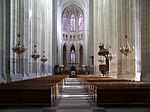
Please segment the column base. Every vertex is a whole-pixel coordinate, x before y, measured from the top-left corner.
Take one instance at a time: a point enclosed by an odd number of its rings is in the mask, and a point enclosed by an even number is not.
[[[6,83],[7,81],[2,77],[2,73],[0,76],[0,83]]]
[[[23,75],[19,73],[15,73],[17,74],[12,74],[11,77],[11,81],[14,81],[23,80]]]

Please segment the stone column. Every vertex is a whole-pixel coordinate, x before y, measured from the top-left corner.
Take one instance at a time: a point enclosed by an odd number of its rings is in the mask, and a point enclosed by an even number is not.
[[[134,13],[134,15],[133,13],[135,24],[134,22],[135,26],[134,24],[135,31],[134,29],[135,42],[134,44],[135,46],[135,51],[134,49],[135,53],[134,51],[135,57],[135,80],[136,80],[140,81],[141,79],[141,21],[140,6],[140,0],[134,0],[133,2],[134,6],[133,6],[134,8],[132,9]]]
[[[17,37],[18,39],[17,35],[19,32],[19,27],[18,29],[19,23],[19,19],[18,21],[19,14],[18,16],[19,10],[18,12],[19,8],[19,2],[17,0],[13,0],[12,2],[11,0],[11,14],[10,12],[11,16],[11,29],[10,33],[11,37],[10,35],[11,40],[10,45],[11,43],[10,51],[10,55],[11,59],[10,64],[10,73],[12,81],[22,79],[22,76],[17,72],[19,71],[18,68],[19,68],[18,66],[19,64],[17,63],[19,63],[18,59],[18,55],[12,51],[12,48],[16,45],[18,40]]]
[[[4,28],[4,17],[3,19],[4,15],[4,11],[5,11],[3,7],[4,7],[4,3],[2,2],[5,2],[1,0],[0,3],[0,83],[2,83],[6,82],[6,74],[4,72],[4,57],[3,48],[4,48],[3,43],[4,37],[2,36],[4,36],[3,34],[4,30],[3,32]]]
[[[48,30],[49,28],[48,33],[50,35],[47,36],[48,40],[48,45],[47,54],[48,58],[47,56],[48,60],[48,62],[46,62],[48,66],[47,70],[48,68],[48,75],[52,75],[53,65],[53,58],[55,60],[53,57],[53,49],[54,51],[53,47],[53,43],[55,42],[53,38],[53,31],[52,24],[53,22],[51,21],[55,18],[53,18],[53,12],[54,14],[53,9],[53,5],[54,7],[53,3],[54,4],[52,0],[48,0],[48,13],[47,11],[48,15],[48,20],[49,22],[48,27],[49,25]]]
[[[39,49],[38,51],[39,46],[37,42],[37,0],[32,0],[31,3],[32,16],[31,21],[31,39],[32,37],[31,42],[32,44],[31,45],[32,51],[31,49],[31,54],[33,54],[34,50],[34,45],[38,46],[36,48],[38,55],[39,53]],[[35,62],[35,60],[31,58],[32,62],[32,76],[30,77],[34,77],[38,76],[38,65],[39,57]]]
[[[150,6],[149,8],[150,4],[150,1],[148,0],[140,0],[140,6],[141,12],[140,10],[141,16],[141,64],[140,62],[141,66],[142,64],[141,69],[142,74],[141,79],[143,81],[150,81],[150,63],[149,65],[150,61]]]
[[[94,12],[93,16],[94,26],[93,24],[94,28],[94,58],[95,56],[94,61],[94,72],[95,74],[99,74],[100,73],[99,70],[98,56],[97,52],[98,54],[99,49],[98,48],[98,44],[100,41],[99,37],[100,37],[99,33],[97,33],[101,31],[99,30],[101,25],[99,25],[100,23],[101,18],[100,20],[100,13],[101,15],[100,10],[100,2],[102,1],[98,0],[93,0],[93,11],[94,9],[93,14]]]
[[[3,4],[4,8],[3,6],[5,12],[3,13],[5,13],[4,18],[4,22],[3,20],[4,24],[4,33],[3,31],[4,35],[3,34],[4,41],[3,42],[4,46],[3,44],[4,50],[4,52],[2,52],[6,55],[2,58],[6,59],[4,64],[6,72],[7,82],[10,82],[11,81],[10,70],[10,61],[12,61],[10,58],[11,43],[9,42],[11,41],[10,36],[10,6],[11,8],[10,4],[10,0],[6,0],[2,3],[5,3]]]
[[[31,46],[30,45],[31,42],[30,41],[31,36],[30,35],[31,31],[30,33],[31,29],[30,31],[30,22],[31,14],[30,3],[31,1],[29,0],[25,0],[27,1],[23,1],[24,7],[24,11],[23,15],[22,15],[24,19],[22,20],[24,20],[23,23],[24,23],[23,30],[23,43],[26,48],[27,46],[27,50],[23,55],[23,61],[24,59],[23,64],[23,69],[24,79],[30,78],[29,77],[31,65],[30,67],[31,64],[30,61],[31,56],[29,55],[31,55],[30,50]]]

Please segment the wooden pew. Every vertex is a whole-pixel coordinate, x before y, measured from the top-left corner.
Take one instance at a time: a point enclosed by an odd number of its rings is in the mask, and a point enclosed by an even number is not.
[[[96,87],[96,102],[97,106],[110,105],[122,105],[120,104],[127,105],[131,105],[144,104],[142,105],[150,104],[150,83],[145,83],[135,82],[129,83],[123,82],[118,83],[114,82],[114,84],[103,84],[95,85]]]
[[[90,76],[82,77],[79,76],[79,81],[80,79],[81,83],[87,91],[92,99],[95,101],[97,106],[112,105],[117,105],[124,104],[122,105],[145,104],[150,104],[150,82],[137,82],[133,80],[125,79],[116,79],[108,77],[108,78],[94,76]]]
[[[39,78],[27,80],[13,82],[5,84],[1,84],[0,87],[0,104],[1,106],[6,105],[25,105],[25,106],[34,105],[51,106],[54,102],[55,101],[58,94],[64,83],[64,78],[69,77],[66,75],[62,76],[50,76]]]
[[[1,85],[0,89],[1,93],[0,91],[0,103],[1,107],[3,105],[42,105],[51,106],[51,97],[52,85],[42,84],[44,85],[10,85],[4,86],[2,87]]]

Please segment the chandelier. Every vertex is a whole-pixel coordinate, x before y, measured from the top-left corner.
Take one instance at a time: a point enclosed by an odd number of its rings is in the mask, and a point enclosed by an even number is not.
[[[19,40],[16,45],[14,45],[13,49],[12,47],[13,52],[18,54],[18,57],[20,57],[20,56],[23,52],[24,54],[27,49],[24,45],[21,45],[20,40],[20,34],[17,34],[17,35],[19,39]]]
[[[43,51],[43,55],[41,59],[42,62],[44,63],[48,60],[45,56],[45,51]]]
[[[34,45],[34,51],[32,55],[31,56],[36,62],[37,58],[41,57],[40,56],[37,52],[36,47],[38,46]]]
[[[116,56],[116,54],[113,54],[111,50],[110,51],[109,49],[109,54],[105,57],[107,57],[109,61],[113,61],[111,60],[114,59]],[[110,48],[111,49],[111,45]]]
[[[126,38],[126,42],[125,45],[120,47],[120,52],[123,53],[127,58],[128,56],[128,55],[134,51],[134,47],[132,45],[131,47],[127,39],[127,35],[124,37]]]

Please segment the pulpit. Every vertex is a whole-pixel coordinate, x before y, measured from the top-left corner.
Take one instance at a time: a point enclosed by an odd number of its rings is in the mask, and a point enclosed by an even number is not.
[[[104,44],[101,43],[99,47],[100,49],[99,53],[98,51],[99,58],[98,62],[99,60],[99,72],[100,70],[103,75],[104,76],[108,71],[109,73],[109,59],[107,57],[109,53],[109,51],[108,50],[104,48]]]

